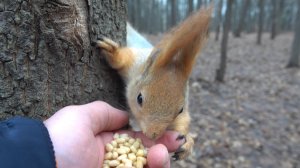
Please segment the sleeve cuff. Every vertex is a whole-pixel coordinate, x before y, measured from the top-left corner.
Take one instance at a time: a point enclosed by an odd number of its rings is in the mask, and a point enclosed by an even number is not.
[[[9,120],[4,121],[0,122],[0,167],[12,168],[16,167],[45,168],[55,168],[56,166],[54,151],[52,142],[47,129],[41,121],[26,118],[22,117],[16,117]]]

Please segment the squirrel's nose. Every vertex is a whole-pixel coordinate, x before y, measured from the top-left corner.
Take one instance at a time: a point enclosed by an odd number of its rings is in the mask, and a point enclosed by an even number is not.
[[[158,134],[157,133],[153,133],[151,136],[151,139],[155,140],[156,139]]]
[[[156,140],[158,137],[158,133],[154,133],[146,132],[143,131],[144,134],[149,138],[153,140]]]

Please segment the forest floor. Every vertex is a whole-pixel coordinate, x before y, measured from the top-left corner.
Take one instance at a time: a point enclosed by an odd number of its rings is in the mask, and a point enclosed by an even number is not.
[[[192,120],[191,127],[191,131],[195,138],[194,152],[187,160],[174,162],[171,167],[206,168],[293,168],[300,167],[300,69],[286,69],[285,67],[289,58],[293,34],[289,33],[279,35],[274,41],[270,41],[269,34],[263,34],[262,45],[256,45],[256,34],[243,34],[241,38],[234,38],[230,36],[228,47],[228,56],[225,83],[221,83],[215,82],[215,72],[218,67],[220,54],[220,41],[216,42],[214,39],[214,34],[211,33],[210,38],[202,51],[190,80],[190,112]],[[157,42],[160,37],[154,36],[147,36],[153,43]]]

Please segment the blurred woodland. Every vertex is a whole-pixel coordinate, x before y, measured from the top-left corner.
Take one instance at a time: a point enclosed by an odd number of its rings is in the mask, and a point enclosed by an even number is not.
[[[267,32],[272,32],[272,38],[275,38],[278,33],[293,31],[298,9],[297,0],[232,0],[227,2],[227,0],[152,0],[148,1],[134,0],[127,0],[128,4],[128,18],[130,23],[140,32],[151,34],[155,34],[164,32],[184,19],[194,11],[204,7],[214,6],[213,7],[211,30],[212,31],[218,32],[225,20],[225,15],[228,5],[232,6],[232,12],[231,31],[233,31],[236,37],[239,37],[241,32],[253,33],[258,31],[260,26],[262,25],[262,31]],[[259,22],[261,18],[262,22]]]
[[[256,44],[261,44],[262,33],[266,32],[270,32],[270,39],[274,40],[278,34],[286,32],[295,32],[294,41],[291,47],[292,49],[287,67],[299,67],[300,26],[300,2],[296,0],[154,0],[148,1],[132,0],[128,0],[128,21],[139,31],[148,34],[157,34],[162,33],[168,30],[190,15],[194,11],[203,8],[213,6],[212,21],[211,20],[210,32],[215,32],[215,40],[218,41],[221,32],[223,36],[222,38],[221,59],[220,66],[216,73],[216,81],[224,81],[224,77],[226,69],[226,62],[227,58],[226,54],[227,50],[228,33],[232,32],[235,37],[241,37],[241,32],[250,33],[257,33]]]
[[[300,34],[300,0],[148,0],[128,0],[128,21],[151,42],[155,45],[165,32],[199,8],[213,6],[212,18],[207,43],[202,50],[190,80],[190,113],[192,118],[191,131],[195,138],[194,152],[187,160],[173,163],[171,167],[208,168],[292,168],[300,167],[300,72],[299,68]]]

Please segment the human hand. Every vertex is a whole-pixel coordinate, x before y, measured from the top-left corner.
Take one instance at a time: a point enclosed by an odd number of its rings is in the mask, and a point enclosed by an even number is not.
[[[105,102],[96,101],[88,104],[76,106],[69,106],[60,110],[44,122],[49,132],[54,148],[58,168],[100,168],[103,163],[105,151],[105,145],[113,139],[114,132],[119,129],[128,124],[128,115],[127,113],[114,108]],[[182,140],[177,140],[179,133],[168,131],[160,138],[156,142],[152,141],[146,137],[141,132],[125,131],[117,131],[121,133],[126,133],[135,138],[141,138],[145,147],[149,148],[147,159],[148,167],[153,168],[170,167],[170,161],[168,152],[173,152],[183,143]]]

